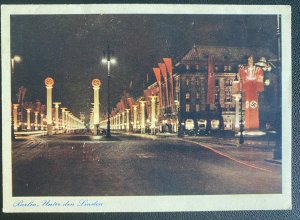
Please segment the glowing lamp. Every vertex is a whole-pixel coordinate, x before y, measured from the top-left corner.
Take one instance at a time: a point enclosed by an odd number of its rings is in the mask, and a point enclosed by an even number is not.
[[[49,77],[48,76],[45,80],[45,85],[48,87],[52,87],[54,85],[54,81],[53,78]]]

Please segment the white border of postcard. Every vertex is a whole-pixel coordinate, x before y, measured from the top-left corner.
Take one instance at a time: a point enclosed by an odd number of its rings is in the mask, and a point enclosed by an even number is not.
[[[6,212],[154,212],[177,211],[212,211],[235,210],[268,210],[291,209],[291,105],[291,98],[292,93],[291,84],[292,73],[291,62],[291,6],[265,5],[178,5],[173,4],[169,5],[159,5],[143,4],[139,5],[119,4],[108,5],[107,3],[102,5],[1,5],[1,14],[2,76],[2,120],[3,180],[3,211]],[[282,166],[282,194],[211,195],[167,196],[105,196],[98,197],[94,196],[84,197],[12,197],[12,171],[10,115],[10,86],[11,88],[10,76],[10,60],[11,56],[10,45],[10,15],[32,15],[37,14],[41,15],[54,14],[146,14],[151,14],[269,14],[280,14],[282,17],[282,66],[282,90],[284,94],[282,96],[282,113],[283,117],[282,132],[283,151]],[[32,204],[40,204],[45,200],[50,200],[53,202],[62,203],[69,201],[76,204],[85,199],[100,204],[94,206],[84,207],[71,207],[65,206],[55,207],[35,206]],[[31,205],[20,207],[15,206],[17,202],[22,200],[26,203]]]

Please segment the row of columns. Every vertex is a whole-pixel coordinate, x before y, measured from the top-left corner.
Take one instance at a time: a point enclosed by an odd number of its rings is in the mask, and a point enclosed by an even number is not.
[[[66,110],[66,108],[61,108],[62,111],[61,116],[61,126],[59,126],[59,108],[60,102],[54,102],[55,108],[55,130],[59,130],[60,127],[65,131],[67,132],[71,130],[81,129],[85,129],[84,123],[83,121],[76,117],[69,111]],[[47,132],[48,136],[53,134],[52,119],[52,89],[54,84],[54,80],[50,77],[45,78],[45,83],[47,91]]]
[[[62,130],[71,129],[80,129],[84,128],[84,122],[76,117],[69,111],[65,110],[68,108],[60,108],[61,110],[61,118],[59,118],[59,105],[62,103],[57,102],[53,103],[55,106],[55,114],[54,121],[53,117],[51,121],[51,127],[52,125],[52,120],[54,123],[55,130],[57,130],[64,129]],[[45,114],[37,111],[34,112],[34,123],[31,123],[31,115],[32,111],[31,107],[26,109],[27,113],[26,130],[46,130],[44,123],[45,118]],[[18,110],[19,104],[13,104],[14,129],[16,132],[21,124],[19,123],[23,123],[18,120]],[[48,118],[46,114],[46,120],[48,123]],[[34,127],[34,129],[32,129],[32,124]],[[46,124],[48,128],[48,126],[50,124]],[[39,114],[40,116],[40,121],[39,118]],[[51,111],[52,113],[52,108]]]
[[[70,129],[72,130],[85,128],[84,121],[74,116],[71,112],[66,110],[68,108],[61,108],[61,122],[59,116],[59,105],[61,105],[61,102],[52,102],[52,92],[54,81],[50,76],[45,79],[45,84],[47,92],[47,99],[46,104],[47,102],[46,117],[46,129],[44,123],[44,114],[37,111],[34,112],[34,124],[31,124],[31,114],[32,108],[26,108],[27,114],[27,121],[26,126],[26,130],[30,131],[31,130],[47,130],[48,135],[53,135],[53,123],[54,121],[54,126],[56,132],[61,129],[66,130]],[[23,122],[18,121],[18,110],[19,104],[13,104],[13,117],[14,121],[13,128],[17,132],[19,125],[23,123]],[[55,108],[55,117],[53,121],[52,113],[52,107],[53,103]],[[40,113],[40,123],[38,123],[38,117]],[[32,125],[34,125],[34,129],[32,129]],[[81,117],[82,119],[82,114]]]
[[[120,112],[119,112],[115,115],[111,117],[111,129],[116,130],[125,130],[128,132],[130,129],[130,122],[132,125],[133,131],[136,132],[139,128],[141,129],[141,133],[145,133],[146,131],[145,106],[147,102],[148,101],[141,100],[140,103],[140,111],[138,112],[138,105],[136,104],[132,105],[132,109],[125,109],[124,111]],[[156,100],[157,96],[149,96],[150,98],[151,106],[150,121],[150,125],[151,133],[155,135],[156,123]],[[107,121],[107,120],[100,122],[100,126],[104,128],[105,128]],[[132,116],[133,114],[132,122],[130,119],[130,111],[132,111]],[[140,120],[138,123],[138,114],[139,112],[139,116]]]

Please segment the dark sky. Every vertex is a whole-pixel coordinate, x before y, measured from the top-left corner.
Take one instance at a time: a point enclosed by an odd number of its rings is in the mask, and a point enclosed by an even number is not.
[[[29,88],[25,98],[29,102],[38,99],[46,103],[46,90],[44,84],[45,77],[50,76],[56,81],[53,90],[53,101],[60,101],[76,115],[81,111],[88,113],[93,99],[93,91],[91,85],[91,80],[96,77],[101,78],[102,84],[100,100],[102,113],[105,111],[107,90],[106,84],[107,67],[101,63],[102,54],[109,42],[117,60],[117,64],[111,68],[112,82],[111,90],[112,106],[117,102],[124,90],[128,90],[130,81],[133,81],[131,94],[136,97],[142,94],[143,86],[147,72],[152,83],[155,79],[152,70],[163,57],[170,57],[177,62],[194,44],[205,45],[246,46],[267,48],[276,54],[276,16],[209,15],[33,15],[13,15],[11,19],[11,40],[12,56],[17,54],[22,56],[23,61],[15,67],[15,84],[17,88],[22,85]]]

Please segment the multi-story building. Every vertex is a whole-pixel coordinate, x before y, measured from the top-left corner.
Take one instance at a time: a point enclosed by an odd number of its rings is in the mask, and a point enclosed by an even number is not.
[[[178,77],[179,86],[179,90],[175,91],[179,100],[180,106],[178,120],[185,130],[190,129],[203,130],[201,129],[212,130],[234,130],[239,127],[239,122],[240,118],[238,100],[234,99],[232,86],[237,75],[239,66],[247,63],[247,59],[250,55],[254,56],[257,60],[262,56],[270,58],[274,58],[273,54],[266,50],[237,47],[200,46],[194,46],[175,66],[175,77]]]
[[[134,101],[132,97],[126,97],[129,102],[125,102],[125,106],[119,111],[124,111],[125,108],[130,109],[129,119],[130,123],[130,130],[140,131],[141,116],[144,115],[146,131],[153,125],[151,117],[153,104],[150,97],[155,96],[155,126],[157,131],[164,132],[209,132],[222,130],[229,131],[238,130],[240,121],[240,108],[245,109],[245,102],[240,107],[239,98],[233,89],[233,85],[239,77],[239,66],[247,64],[247,59],[251,54],[257,62],[260,57],[266,57],[273,60],[276,56],[269,51],[255,48],[235,47],[207,46],[197,46],[195,45],[173,67],[167,64],[159,64],[159,68],[153,68],[157,81],[148,86],[143,95]],[[265,106],[260,111],[260,115],[268,115],[269,119],[273,117],[269,113],[264,110],[272,110],[270,100],[266,99],[265,94],[273,93],[267,88],[261,95],[259,102],[259,106]],[[145,101],[145,108],[141,114],[141,101]],[[265,119],[261,119],[262,123],[262,127],[265,122]]]

